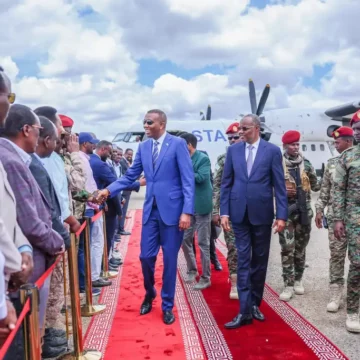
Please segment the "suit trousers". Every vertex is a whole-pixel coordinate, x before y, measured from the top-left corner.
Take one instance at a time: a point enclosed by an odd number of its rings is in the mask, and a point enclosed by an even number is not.
[[[163,254],[163,272],[162,281],[163,283],[161,292],[162,302],[162,310],[164,311],[173,309],[174,304],[174,300],[176,283],[178,254],[183,240],[183,231],[180,231],[178,224],[171,226],[166,225],[162,220],[158,208],[153,206],[148,221],[142,226],[141,249],[140,258],[144,280],[144,285],[147,297],[152,298],[156,296],[154,285],[155,283],[154,275],[156,260],[158,254],[161,246]]]
[[[237,271],[237,287],[239,296],[240,310],[240,314],[251,314],[251,309],[253,305],[260,306],[262,300],[268,263],[271,238],[271,224],[267,225],[251,225],[246,211],[243,223],[232,223],[236,244],[238,258]]]
[[[131,194],[132,193],[127,191],[123,193],[123,196],[125,200],[125,203],[122,209],[122,213],[123,212],[121,220],[120,219],[119,224],[118,229],[120,233],[120,231],[124,231],[124,228],[126,219],[126,215],[128,208],[129,203]]]

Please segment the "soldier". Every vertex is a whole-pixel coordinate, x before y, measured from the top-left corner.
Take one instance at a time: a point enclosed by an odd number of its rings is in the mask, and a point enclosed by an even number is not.
[[[227,246],[228,252],[227,259],[231,285],[230,295],[230,299],[238,299],[237,284],[237,252],[235,242],[235,237],[230,223],[230,231],[224,233],[225,241]],[[220,191],[221,183],[225,161],[226,152],[218,157],[216,167],[216,171],[214,179],[213,188],[213,216],[212,220],[215,225],[219,225],[220,223],[219,206],[220,208]],[[236,122],[231,124],[226,131],[228,139],[230,145],[244,140],[239,134],[239,124],[240,123]]]
[[[283,136],[282,140],[284,148],[283,162],[284,168],[288,200],[288,220],[285,228],[283,232],[278,234],[281,247],[281,255],[283,271],[284,289],[280,296],[280,300],[285,301],[289,301],[292,297],[294,293],[298,295],[304,294],[304,289],[302,281],[303,274],[305,267],[306,247],[310,239],[311,225],[313,214],[311,207],[311,190],[319,192],[320,188],[315,171],[310,162],[302,156],[299,151],[300,143],[300,133],[297,131],[288,131]]]
[[[360,167],[360,110],[353,117],[350,123],[353,130],[357,145],[344,151],[341,155],[335,170],[333,187],[334,191],[333,198],[333,203],[337,205],[333,207],[334,213],[334,234],[337,239],[342,239],[345,235],[345,230],[348,243],[348,254],[350,262],[347,284],[347,312],[346,329],[350,332],[360,333],[359,311],[360,289],[360,224],[359,220],[360,208],[360,194],[359,189]]]
[[[323,226],[328,229],[328,233],[330,252],[330,262],[329,266],[330,282],[330,301],[327,305],[327,312],[337,312],[341,302],[343,293],[344,277],[344,268],[347,246],[347,241],[345,235],[340,239],[336,239],[334,235],[334,222],[333,199],[333,179],[335,168],[339,161],[340,155],[328,160],[322,181],[320,193],[318,200],[315,206],[316,210],[316,216],[315,221],[316,225],[320,230]],[[349,127],[339,127],[332,135],[335,141],[335,148],[340,154],[347,149],[353,146],[353,130]],[[324,218],[324,210],[327,206],[327,213]]]

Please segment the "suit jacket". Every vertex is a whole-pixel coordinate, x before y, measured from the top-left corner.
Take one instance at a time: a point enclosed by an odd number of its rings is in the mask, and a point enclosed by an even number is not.
[[[51,214],[51,208],[30,171],[12,146],[5,139],[0,139],[0,160],[3,164],[5,170],[6,170],[9,182],[13,190],[16,200],[16,210],[18,223],[25,236],[26,236],[33,248],[34,270],[28,282],[35,282],[44,272],[54,259],[54,255],[61,250],[61,248],[64,243],[62,238],[56,231],[52,229]]]
[[[48,173],[44,166],[34,154],[32,154],[32,161],[29,168],[31,172],[38,184],[51,208],[51,212],[52,224],[53,229],[61,235],[67,248],[71,247],[70,246],[70,236],[61,219],[61,207],[52,182]]]
[[[178,224],[181,213],[194,214],[195,182],[191,159],[185,142],[183,139],[173,136],[167,133],[154,168],[152,159],[153,141],[151,139],[139,144],[135,159],[132,165],[124,176],[106,188],[110,191],[110,197],[116,196],[121,191],[129,187],[140,175],[144,171],[147,185],[145,201],[143,211],[143,224],[148,221],[153,205],[155,199],[161,218],[166,225],[170,226]]]
[[[210,170],[210,180],[212,187],[213,185],[213,174],[211,170],[211,167]],[[207,152],[202,150],[197,150],[199,151],[209,157],[208,153]],[[210,164],[211,166],[211,161]]]
[[[211,169],[211,165],[209,157],[202,152],[199,151],[195,151],[191,158],[195,177],[195,213],[202,215],[208,214],[212,212],[213,205],[212,202],[212,187],[210,179]]]
[[[114,169],[105,162],[101,160],[99,156],[93,153],[90,157],[90,165],[93,171],[93,175],[96,183],[99,190],[106,188],[108,185],[117,180],[117,177]],[[122,215],[121,202],[117,196],[113,198],[108,200],[107,202],[109,210],[109,215]],[[136,182],[129,185],[131,191],[132,190],[139,191],[140,187],[140,182]]]
[[[233,223],[242,223],[247,209],[249,221],[252,225],[265,225],[272,224],[274,217],[274,205],[273,198],[275,189],[276,209],[276,218],[281,219],[286,221],[288,212],[287,207],[287,199],[281,150],[276,146],[261,139],[260,140],[259,146],[249,178],[247,172],[247,166],[245,156],[245,146],[248,145],[244,142],[231,145],[228,149],[223,173],[220,196],[220,216],[227,215]]]
[[[121,168],[123,176],[124,175],[125,175],[127,171],[130,167],[130,165],[125,158],[122,158],[120,161]],[[122,192],[122,193],[124,197],[130,196],[131,192],[126,190]]]
[[[10,185],[7,179],[7,175],[1,162],[0,163],[0,237],[0,247],[5,259],[5,269],[6,277],[8,280],[8,275],[15,272],[21,271],[21,264],[22,260],[18,248],[24,245],[30,245],[20,228],[17,221],[16,206],[16,202],[14,194]]]

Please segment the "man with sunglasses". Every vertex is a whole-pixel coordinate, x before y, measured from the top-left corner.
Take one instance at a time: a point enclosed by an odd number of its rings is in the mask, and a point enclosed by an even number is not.
[[[244,141],[233,145],[228,148],[225,162],[220,195],[220,208],[221,224],[225,232],[230,231],[230,219],[234,231],[238,257],[237,272],[237,287],[240,305],[240,311],[234,319],[224,326],[228,329],[234,329],[244,325],[251,324],[254,318],[259,321],[266,320],[259,308],[262,300],[266,275],[271,239],[271,224],[276,232],[283,232],[287,218],[287,199],[281,150],[275,145],[267,142],[260,138],[261,121],[257,115],[249,114],[240,121],[239,134],[244,137]],[[274,192],[276,201],[276,220],[274,221]]]
[[[155,109],[147,112],[144,121],[145,134],[149,140],[140,143],[134,162],[123,177],[117,180],[99,193],[99,198],[113,197],[127,188],[138,179],[142,172],[145,174],[147,189],[143,212],[143,224],[141,242],[141,252],[140,257],[144,279],[146,294],[139,313],[143,316],[152,310],[152,303],[156,296],[154,275],[156,259],[161,245],[163,253],[164,265],[163,283],[161,295],[162,299],[163,320],[165,324],[170,325],[176,320],[172,311],[174,304],[178,253],[183,240],[183,231],[189,228],[194,209],[195,185],[195,179],[191,159],[185,141],[166,132],[167,117],[163,111]]]
[[[237,285],[237,254],[235,242],[235,238],[231,223],[229,223],[230,229],[228,232],[224,232],[224,236],[228,252],[227,257],[228,267],[231,285],[230,294],[230,299],[238,299]],[[220,190],[226,155],[226,152],[218,157],[216,165],[216,171],[214,179],[213,192],[213,213],[212,222],[216,225],[220,225],[220,217],[219,213],[220,207]],[[226,134],[228,137],[229,145],[237,143],[245,139],[239,135],[239,123],[235,122],[230,125],[226,130]]]

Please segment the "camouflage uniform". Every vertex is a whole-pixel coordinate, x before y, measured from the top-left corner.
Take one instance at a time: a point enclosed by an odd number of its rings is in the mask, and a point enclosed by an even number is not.
[[[299,211],[295,211],[290,214],[283,233],[279,233],[279,239],[281,247],[281,254],[283,273],[284,285],[292,287],[295,281],[301,281],[305,267],[306,247],[309,242],[311,230],[311,223],[313,216],[313,212],[311,208],[311,190],[316,191],[320,189],[315,171],[310,162],[304,158],[303,163],[303,169],[302,178],[303,188],[306,194],[306,205],[310,224],[306,225],[301,224]],[[288,198],[288,204],[289,208],[296,203],[296,199]],[[291,184],[295,185],[294,181],[286,179],[287,185]],[[284,155],[284,162],[285,178],[287,173]],[[306,183],[306,190],[304,187],[304,183]],[[305,175],[305,181],[303,178]],[[301,169],[302,164],[300,164]]]
[[[328,233],[330,252],[330,263],[329,268],[330,280],[330,284],[335,284],[344,285],[344,269],[347,246],[347,241],[345,236],[338,240],[334,235],[334,225],[333,194],[333,184],[335,169],[339,161],[339,156],[327,160],[328,161],[322,181],[320,194],[317,202],[315,206],[316,212],[324,215],[324,210],[327,206],[327,212],[326,214],[328,226]]]
[[[213,186],[213,215],[219,215],[220,201],[220,190],[222,177],[225,163],[226,153],[219,156],[217,160],[216,169]],[[229,271],[230,275],[237,274],[237,251],[235,242],[235,238],[231,223],[230,221],[230,232],[224,232],[225,241],[227,246],[228,252],[227,259]]]
[[[334,221],[342,221],[345,223],[346,235],[348,242],[348,251],[350,264],[347,282],[347,314],[357,314],[359,311],[360,289],[360,194],[359,190],[360,168],[360,146],[358,145],[344,151],[341,155],[338,163],[335,169],[334,182],[333,186],[334,190],[333,199],[335,206],[333,207],[334,213]]]

